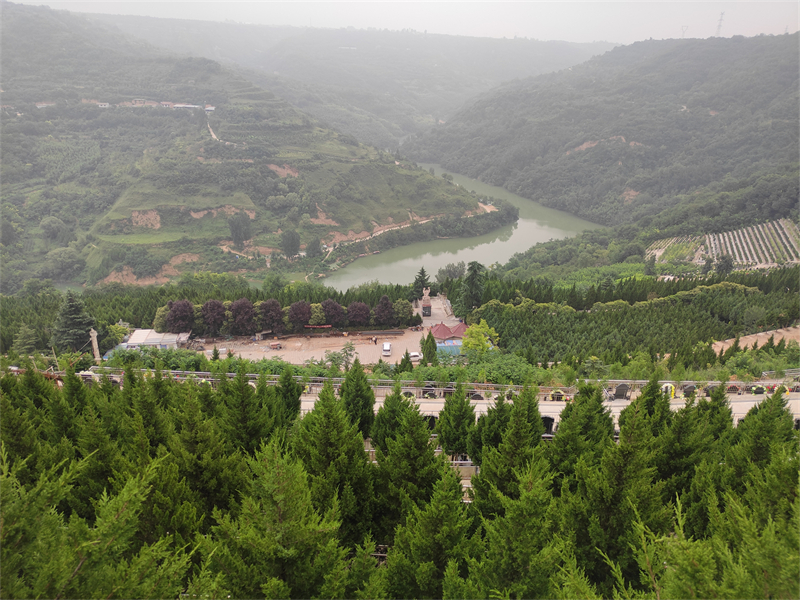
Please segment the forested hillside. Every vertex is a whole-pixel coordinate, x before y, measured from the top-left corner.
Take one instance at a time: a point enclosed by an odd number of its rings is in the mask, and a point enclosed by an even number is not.
[[[413,31],[296,28],[209,22],[186,20],[110,15],[89,15],[93,21],[112,24],[124,32],[182,56],[197,56],[248,69],[247,78],[273,92],[332,127],[354,136],[360,141],[384,149],[395,149],[403,137],[426,129],[440,120],[446,120],[469,99],[505,81],[562,69],[582,62],[611,48],[613,44],[601,42],[581,44],[555,41],[479,38],[440,35]]]
[[[445,168],[503,187],[548,206],[563,209],[600,223],[656,223],[665,211],[675,216],[684,204],[699,203],[675,226],[696,229],[693,218],[697,214],[707,226],[720,212],[728,219],[764,220],[796,215],[798,138],[798,34],[770,37],[694,40],[645,41],[617,48],[576,67],[507,84],[479,98],[447,122],[405,143],[402,151],[420,161],[439,161]],[[713,196],[730,198],[744,209],[731,210]]]
[[[173,58],[64,11],[6,3],[3,8],[2,195],[2,289],[6,294],[19,289],[25,279],[38,276],[63,281],[96,283],[113,274],[119,280],[163,282],[185,268],[223,271],[266,268],[265,255],[293,257],[302,249],[322,260],[321,244],[368,236],[381,226],[398,226],[445,215],[456,218],[482,212],[475,196],[396,157],[361,145],[351,136],[328,129],[284,101],[206,58]],[[465,230],[482,232],[497,226],[495,217],[474,216]],[[243,259],[223,251],[233,247],[243,254]],[[396,245],[407,239],[394,235]]]

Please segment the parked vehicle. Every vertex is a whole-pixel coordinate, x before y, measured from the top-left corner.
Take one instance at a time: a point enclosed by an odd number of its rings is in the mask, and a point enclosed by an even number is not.
[[[382,356],[386,357],[391,356],[392,350],[391,343],[387,342],[383,344],[382,351]]]
[[[411,361],[414,362],[419,362],[422,358],[422,354],[418,352],[410,352],[409,355]]]

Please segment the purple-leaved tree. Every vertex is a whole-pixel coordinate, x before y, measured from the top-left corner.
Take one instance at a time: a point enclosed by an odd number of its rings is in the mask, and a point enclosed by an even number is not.
[[[167,331],[171,333],[179,333],[188,332],[192,330],[194,323],[194,308],[192,303],[188,299],[168,302],[169,311],[166,318]]]
[[[311,316],[311,305],[305,301],[301,300],[294,303],[290,306],[288,317],[290,322],[293,324],[295,332],[299,332],[303,330],[304,326],[309,323]]]
[[[270,299],[261,303],[260,307],[261,317],[261,325],[264,330],[271,330],[274,334],[278,335],[282,334],[284,329],[283,312],[280,302],[275,299]]]
[[[376,324],[383,326],[391,326],[395,324],[395,319],[394,308],[387,295],[383,295],[374,309]]]
[[[230,307],[232,316],[231,331],[234,335],[251,335],[255,332],[257,324],[255,317],[255,310],[251,301],[246,298],[240,298],[232,303]]]
[[[339,326],[343,324],[345,320],[345,315],[344,308],[337,302],[329,298],[321,303],[322,308],[325,315],[326,324],[329,324],[335,326]]]
[[[225,308],[221,301],[212,299],[205,302],[201,309],[203,321],[205,328],[205,334],[213,336],[217,335],[225,320]]]
[[[369,306],[362,302],[355,301],[350,303],[347,309],[347,316],[349,324],[356,327],[369,325],[370,316],[370,310]]]

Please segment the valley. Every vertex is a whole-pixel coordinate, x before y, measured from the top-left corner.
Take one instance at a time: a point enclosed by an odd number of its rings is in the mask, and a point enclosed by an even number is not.
[[[737,3],[713,20],[716,36],[701,38],[711,23],[704,3],[581,4],[535,3],[400,3],[393,30],[379,24],[397,3],[94,3],[94,11],[141,11],[141,15],[81,14],[45,6],[0,2],[0,596],[78,598],[798,598],[800,440],[800,37],[781,3]],[[479,14],[490,37],[435,34],[433,27],[464,26]],[[560,11],[578,42],[534,39],[532,26],[551,36]],[[642,40],[624,45],[600,41],[620,20]],[[743,14],[764,16],[772,33],[739,35]],[[309,27],[326,10],[367,26]],[[659,40],[657,21],[692,24]],[[281,15],[298,5],[303,21],[281,26]],[[178,18],[154,18],[160,10],[179,10]]]

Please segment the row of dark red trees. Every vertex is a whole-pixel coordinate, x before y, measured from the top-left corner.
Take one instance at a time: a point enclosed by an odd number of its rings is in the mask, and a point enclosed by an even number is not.
[[[371,327],[384,328],[417,324],[421,317],[414,314],[411,303],[403,299],[399,299],[392,303],[387,295],[383,295],[373,308],[364,302],[354,301],[345,307],[330,298],[318,304],[300,300],[284,307],[275,299],[253,302],[244,297],[234,301],[222,301],[211,299],[200,305],[193,304],[188,300],[171,301],[157,312],[154,322],[154,329],[177,333],[191,331],[208,335],[228,334],[233,335],[252,335],[258,331],[270,331],[278,335],[288,332],[303,332],[307,325],[330,325],[337,328],[358,328]]]

